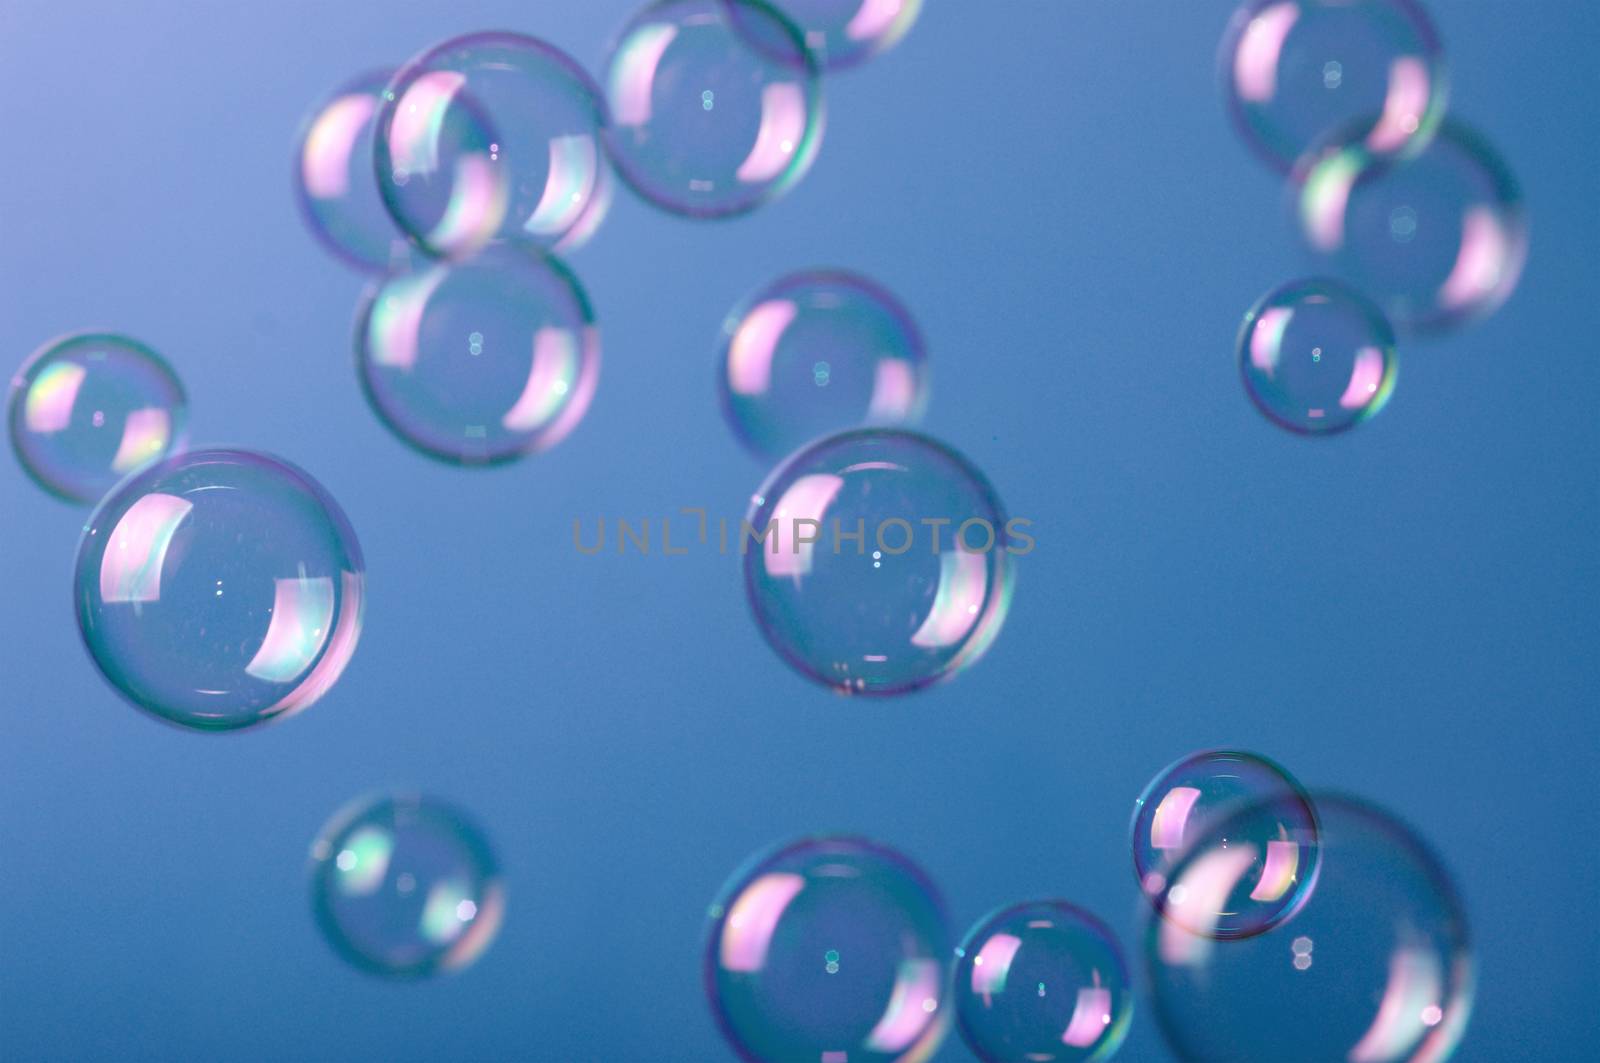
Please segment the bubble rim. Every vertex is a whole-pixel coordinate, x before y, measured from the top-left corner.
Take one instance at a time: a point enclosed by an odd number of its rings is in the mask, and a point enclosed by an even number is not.
[[[322,249],[357,272],[368,275],[386,272],[393,257],[393,247],[384,263],[368,260],[337,241],[316,216],[302,176],[302,169],[307,137],[319,118],[338,100],[355,94],[371,94],[378,105],[368,123],[374,137],[376,133],[375,123],[384,103],[384,92],[394,74],[392,68],[371,68],[349,79],[319,99],[302,119],[295,135],[291,164],[290,183],[302,220]],[[397,225],[386,203],[383,207],[391,226],[393,241],[411,245],[410,237]],[[379,186],[378,191],[381,203],[382,191]]]

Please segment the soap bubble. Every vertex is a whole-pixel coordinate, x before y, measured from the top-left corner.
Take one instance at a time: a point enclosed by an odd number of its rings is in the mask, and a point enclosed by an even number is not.
[[[1477,133],[1448,120],[1427,147],[1413,158],[1387,161],[1359,144],[1333,144],[1309,153],[1297,171],[1296,213],[1302,237],[1321,265],[1355,284],[1372,297],[1398,327],[1420,331],[1440,331],[1486,316],[1500,306],[1516,287],[1528,251],[1527,224],[1517,183],[1502,160]]]
[[[1315,887],[1320,851],[1316,810],[1298,782],[1282,767],[1257,754],[1214,749],[1184,757],[1159,773],[1136,801],[1131,829],[1134,870],[1142,889],[1163,914],[1192,933],[1228,940],[1259,934],[1293,916]],[[1187,877],[1180,877],[1174,862],[1224,820],[1234,823],[1234,833],[1218,836],[1218,851],[1210,859],[1190,862]],[[1257,816],[1244,815],[1246,809],[1260,810]]]
[[[612,123],[606,133],[608,149],[621,177],[642,197],[663,209],[700,218],[745,213],[785,192],[809,169],[822,135],[823,107],[818,70],[796,27],[760,0],[657,0],[634,17],[621,34],[610,58],[607,91]]]
[[[1449,877],[1423,843],[1405,826],[1378,808],[1348,797],[1317,794],[1323,852],[1317,889],[1294,918],[1269,932],[1245,940],[1221,942],[1190,934],[1169,919],[1151,918],[1144,941],[1154,1008],[1164,1036],[1180,1058],[1188,1060],[1346,1060],[1358,1063],[1434,1063],[1448,1058],[1461,1038],[1471,1009],[1474,973],[1466,918]],[[1230,859],[1232,841],[1261,821],[1298,815],[1298,797],[1282,796],[1224,818],[1193,841],[1173,872],[1180,879]]]
[[[1435,32],[1425,12],[1410,0],[1250,0],[1234,14],[1223,40],[1219,56],[1224,95],[1241,136],[1267,161],[1286,172],[1306,149],[1335,130],[1345,129],[1371,153],[1389,157],[1417,149],[1432,135],[1444,111],[1447,92],[1445,64]]]
[[[900,430],[864,428],[820,440],[787,459],[761,487],[739,532],[747,596],[760,629],[776,652],[800,673],[841,693],[898,694],[950,678],[980,658],[998,634],[1010,602],[1014,554],[1031,551],[1034,540],[1021,531],[1026,521],[1009,522],[989,482],[966,459],[928,437]]]
[[[919,419],[927,401],[926,357],[921,337],[908,312],[890,293],[866,278],[841,271],[810,271],[788,275],[758,292],[727,319],[717,379],[725,413],[739,440],[755,455],[776,461],[817,437],[865,424],[882,425],[913,423]]]
[[[957,951],[951,990],[959,1030],[976,1057],[988,1063],[1107,1060],[1116,1053],[1127,1033],[1135,1003],[1122,954],[1111,931],[1095,916],[1061,900],[1020,903],[991,914],[972,929]]]
[[[1283,427],[1302,434],[1323,435],[1344,431],[1374,416],[1389,401],[1396,379],[1398,365],[1393,332],[1382,312],[1361,293],[1340,282],[1321,278],[1288,283],[1264,295],[1246,315],[1238,342],[1239,363],[1247,394],[1266,417]]]
[[[925,1060],[933,1054],[948,1028],[942,1008],[950,941],[942,902],[927,875],[899,853],[864,839],[834,836],[802,839],[756,857],[728,881],[709,910],[710,924],[704,964],[705,983],[712,1011],[728,1041],[742,1058],[753,1061],[842,1060],[858,1063]]]
[[[183,448],[186,437],[187,399],[182,384],[167,363],[151,349],[122,335],[85,332],[62,337],[45,344],[27,359],[12,380],[8,404],[8,423],[12,446],[24,470],[39,485],[59,497],[73,502],[94,502],[129,472]]]
[[[375,158],[379,189],[394,220],[428,253],[438,257],[463,258],[495,241],[550,247],[560,242],[586,215],[601,178],[600,133],[606,119],[598,89],[580,66],[554,46],[530,36],[492,31],[461,36],[434,46],[404,65],[384,91],[384,104],[376,119]]]
[[[392,74],[378,70],[353,79],[320,103],[305,122],[295,156],[295,187],[304,217],[312,232],[329,251],[360,270],[380,272],[388,268],[403,237],[384,205],[373,171],[373,119],[382,101],[382,93]]]
[[[323,829],[311,848],[312,901],[315,917],[327,941],[345,960],[367,971],[394,977],[417,977],[462,969],[475,961],[494,940],[503,918],[505,895],[495,857],[481,834],[464,813],[436,799],[409,794],[366,797],[341,810]]]
[[[568,435],[585,414],[599,376],[599,342],[590,305],[575,277],[557,260],[528,248],[491,247],[468,259],[450,263],[428,263],[410,272],[388,276],[368,293],[356,323],[358,371],[370,405],[390,431],[423,453],[444,461],[463,464],[499,463],[550,448]]]
[[[824,68],[837,70],[855,66],[893,47],[909,32],[921,12],[922,0],[781,0],[777,6],[801,30],[806,44]]]
[[[79,630],[93,660],[108,681],[134,705],[163,720],[194,730],[219,731],[251,727],[304,710],[330,689],[352,656],[360,633],[364,599],[364,566],[355,535],[336,502],[307,473],[279,459],[243,450],[203,450],[172,457],[132,475],[103,500],[86,524],[77,553],[74,592]]]

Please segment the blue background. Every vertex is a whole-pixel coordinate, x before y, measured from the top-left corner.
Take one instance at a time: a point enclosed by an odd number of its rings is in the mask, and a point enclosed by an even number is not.
[[[1105,914],[1129,943],[1136,905],[1125,836],[1132,799],[1156,769],[1193,748],[1232,743],[1276,756],[1307,782],[1366,793],[1407,815],[1453,866],[1478,931],[1481,992],[1461,1060],[1580,1059],[1596,1044],[1593,801],[1596,768],[1600,274],[1593,4],[1436,3],[1455,76],[1452,108],[1496,141],[1523,183],[1534,223],[1531,263],[1511,304],[1469,333],[1403,349],[1399,388],[1384,414],[1343,439],[1305,442],[1268,426],[1240,393],[1231,347],[1240,314],[1262,291],[1302,270],[1275,178],[1255,163],[1225,121],[1212,65],[1227,2],[934,1],[899,50],[829,84],[829,128],[814,172],[780,204],[734,224],[691,224],[622,196],[597,240],[573,258],[603,321],[605,369],[587,421],[555,451],[502,470],[464,472],[429,463],[389,437],[362,403],[347,339],[361,280],[324,254],[301,226],[287,182],[293,136],[307,106],[346,77],[463,30],[506,27],[546,36],[596,71],[631,0],[199,4],[10,0],[0,6],[0,352],[14,364],[48,336],[89,325],[127,330],[169,355],[190,387],[196,443],[231,442],[282,453],[315,473],[347,508],[370,564],[368,623],[350,670],[323,704],[282,726],[234,738],[184,734],[145,719],[104,688],[80,647],[69,609],[69,566],[81,517],[0,460],[0,1055],[9,1060],[710,1060],[727,1058],[700,995],[702,912],[726,873],[767,842],[827,827],[865,832],[904,848],[941,882],[959,928],[1003,901],[1062,894]],[[1006,629],[988,658],[952,684],[903,701],[832,698],[781,667],[750,622],[732,557],[579,556],[570,545],[573,518],[657,517],[697,504],[736,519],[764,472],[737,449],[717,413],[711,359],[722,315],[759,282],[809,264],[859,268],[901,293],[926,328],[936,371],[928,428],[970,454],[1037,534]],[[353,794],[394,784],[426,787],[477,812],[507,865],[512,906],[500,941],[462,976],[398,987],[349,970],[322,944],[309,917],[303,861],[319,824]],[[1147,1008],[1137,1015],[1125,1059],[1165,1059]]]

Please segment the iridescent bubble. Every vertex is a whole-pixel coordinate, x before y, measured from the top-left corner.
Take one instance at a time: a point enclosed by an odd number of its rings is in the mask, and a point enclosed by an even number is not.
[[[1342,1060],[1357,1063],[1434,1063],[1448,1058],[1461,1038],[1471,1010],[1474,974],[1466,918],[1450,879],[1421,841],[1406,827],[1385,812],[1351,798],[1318,793],[1315,800],[1321,820],[1322,868],[1315,892],[1291,922],[1249,940],[1221,942],[1190,934],[1170,920],[1151,918],[1144,941],[1154,1007],[1162,1032],[1178,1056],[1187,1060]],[[1298,814],[1292,807],[1273,811],[1271,804],[1298,804],[1298,798],[1281,797],[1217,822],[1181,856],[1175,872],[1181,879],[1202,866],[1231,860],[1232,841],[1254,823]]]
[[[468,259],[452,263],[430,263],[412,272],[390,275],[369,292],[356,322],[358,372],[371,407],[399,438],[431,457],[460,464],[498,463],[550,448],[570,433],[586,412],[599,376],[599,342],[590,305],[575,277],[557,260],[527,248],[491,247]]]
[[[1260,934],[1292,917],[1315,888],[1321,856],[1317,812],[1307,794],[1285,769],[1264,757],[1239,751],[1213,750],[1186,756],[1158,774],[1136,801],[1131,829],[1134,872],[1144,892],[1164,917],[1194,934],[1229,940]],[[1225,820],[1232,824],[1230,833],[1215,835],[1219,844],[1207,859],[1178,863],[1200,838],[1212,837],[1216,825]]]
[[[726,320],[717,378],[725,414],[740,441],[757,456],[776,461],[816,437],[862,425],[910,424],[919,420],[927,400],[926,358],[921,337],[908,312],[889,292],[863,277],[840,271],[815,271],[788,275],[752,296]]]
[[[973,1053],[986,1063],[1106,1060],[1115,1055],[1127,1032],[1135,1003],[1122,953],[1111,931],[1094,915],[1063,901],[1047,900],[1022,903],[993,912],[974,927],[957,950],[951,989],[958,1028]]]
[[[311,231],[329,251],[359,269],[380,272],[387,269],[396,251],[395,244],[405,240],[385,207],[373,173],[373,120],[392,72],[379,70],[354,79],[319,104],[304,124],[295,155],[295,186],[302,212]]]
[[[605,113],[596,85],[570,57],[546,42],[520,34],[495,32],[459,36],[428,49],[401,68],[384,92],[384,104],[376,119],[375,155],[378,183],[384,202],[400,227],[431,255],[459,259],[497,241],[553,247],[586,217],[601,179],[600,135]]]
[[[1242,136],[1263,158],[1287,172],[1303,152],[1326,135],[1342,128],[1372,153],[1389,157],[1416,149],[1432,135],[1444,111],[1447,92],[1445,64],[1437,37],[1425,12],[1410,0],[1250,0],[1235,13],[1223,38],[1219,59],[1224,96]]]
[[[466,815],[446,803],[420,795],[402,794],[364,798],[339,811],[321,832],[311,848],[312,902],[316,920],[328,942],[345,960],[367,971],[394,977],[417,977],[459,970],[473,963],[492,944],[503,919],[505,896],[497,863],[484,837]]]
[[[1294,432],[1319,436],[1340,432],[1374,416],[1388,402],[1396,382],[1398,365],[1393,332],[1382,311],[1361,293],[1340,282],[1321,278],[1292,282],[1265,294],[1245,316],[1238,341],[1239,364],[1247,394],[1267,418]]]
[[[187,399],[182,384],[167,363],[151,349],[127,337],[105,333],[77,333],[53,340],[31,354],[12,379],[8,405],[8,422],[12,446],[22,467],[37,484],[63,499],[76,502],[96,502],[127,473],[182,448],[186,439]]]
[[[331,688],[352,656],[361,630],[364,599],[364,565],[354,533],[336,502],[306,472],[278,459],[244,450],[203,450],[172,457],[133,475],[102,501],[87,523],[77,551],[74,594],[79,629],[90,655],[107,680],[130,702],[160,719],[195,730],[218,731],[251,727],[304,710]]]
[[[917,20],[922,7],[922,0],[780,0],[777,6],[802,31],[805,43],[825,69],[836,70],[857,65],[891,48],[903,38]]]
[[[1027,553],[1034,546],[1022,520],[1009,523],[990,483],[965,458],[928,437],[900,430],[864,428],[823,439],[793,455],[772,473],[755,497],[739,535],[748,600],[760,629],[776,652],[802,674],[841,693],[899,694],[949,679],[978,659],[997,637],[1009,605],[1016,553]]]
[[[1458,123],[1447,120],[1427,147],[1412,159],[1386,160],[1359,144],[1335,144],[1310,152],[1297,171],[1296,215],[1303,239],[1321,264],[1371,295],[1398,326],[1419,331],[1440,331],[1482,317],[1499,307],[1516,287],[1528,251],[1527,224],[1517,183],[1498,155],[1478,135]]]
[[[666,210],[698,217],[728,216],[749,211],[781,194],[798,181],[812,162],[823,132],[823,106],[818,70],[797,29],[760,0],[658,0],[636,15],[622,32],[610,58],[607,91],[612,123],[606,133],[607,146],[621,176],[641,197]]]
[[[936,1050],[948,1027],[944,1016],[945,962],[950,946],[943,905],[933,884],[915,864],[889,848],[862,839],[836,836],[801,839],[756,857],[728,881],[709,910],[710,922],[703,977],[712,1011],[729,1043],[742,1058],[753,1061],[848,1060],[853,1063],[926,1060]]]

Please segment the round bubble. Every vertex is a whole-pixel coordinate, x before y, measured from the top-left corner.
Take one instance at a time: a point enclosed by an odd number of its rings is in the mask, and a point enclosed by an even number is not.
[[[1463,1034],[1471,1008],[1474,976],[1466,918],[1447,873],[1409,828],[1381,810],[1348,797],[1317,794],[1324,852],[1317,890],[1293,920],[1249,940],[1221,942],[1190,934],[1171,921],[1153,917],[1146,928],[1145,949],[1155,1010],[1162,1032],[1180,1059],[1202,1061],[1265,1060],[1347,1060],[1374,1063],[1440,1061],[1449,1057]],[[1180,858],[1178,873],[1228,862],[1232,839],[1254,822],[1295,813],[1255,807],[1216,824]]]
[[[755,858],[728,881],[710,908],[704,979],[712,1011],[725,1037],[741,1057],[750,1061],[839,1060],[862,1063],[928,1059],[948,1029],[944,1013],[945,965],[951,946],[942,902],[928,876],[901,854],[870,841],[847,837],[817,837],[798,840]]]
[[[1396,380],[1398,365],[1393,330],[1381,310],[1360,292],[1329,278],[1291,282],[1264,295],[1245,316],[1238,342],[1239,364],[1246,392],[1263,414],[1287,430],[1310,435],[1325,435],[1344,431],[1374,416],[1388,402]]]
[[[1445,330],[1491,313],[1509,297],[1520,277],[1528,246],[1527,224],[1517,183],[1501,159],[1480,136],[1455,122],[1446,122],[1427,148],[1411,159],[1385,160],[1358,144],[1333,145],[1310,152],[1297,171],[1295,208],[1301,236],[1322,267],[1349,280],[1373,297],[1399,327],[1423,332]]]
[[[909,32],[921,12],[922,0],[782,0],[776,5],[801,31],[807,46],[826,69],[836,70],[855,66],[893,47]]]
[[[295,187],[307,226],[329,251],[360,270],[380,272],[388,268],[404,238],[385,207],[373,174],[373,120],[392,72],[378,71],[355,78],[320,103],[306,121],[295,156]]]
[[[823,106],[818,70],[797,29],[769,6],[756,0],[659,0],[634,17],[621,33],[610,58],[606,89],[612,123],[605,139],[620,176],[644,199],[666,210],[698,217],[730,216],[751,210],[791,188],[810,166],[822,136]]]
[[[1305,150],[1334,130],[1345,129],[1371,153],[1390,157],[1415,150],[1432,135],[1445,110],[1447,87],[1445,64],[1437,37],[1424,11],[1411,0],[1250,0],[1234,14],[1219,50],[1223,93],[1236,124],[1247,143],[1274,166],[1287,172]]]
[[[496,31],[453,38],[427,50],[403,66],[384,91],[384,103],[376,118],[375,156],[378,184],[385,204],[399,227],[430,255],[453,258],[467,256],[493,242],[552,247],[587,216],[601,179],[600,133],[606,121],[598,89],[582,68],[557,48],[536,38]]]
[[[306,709],[332,687],[353,654],[362,625],[365,571],[356,538],[338,504],[307,473],[279,459],[244,450],[203,450],[169,458],[132,475],[103,500],[87,522],[76,555],[74,593],[77,618],[84,644],[105,678],[130,702],[160,719],[194,730],[219,731],[252,727]]]
[[[1009,605],[1016,555],[1033,549],[1024,520],[1009,524],[991,484],[965,458],[927,436],[894,429],[861,429],[826,438],[793,455],[773,472],[754,498],[745,522],[736,530],[748,599],[760,630],[777,653],[800,673],[841,693],[900,694],[950,678],[981,657],[999,633]]]
[[[85,332],[54,339],[29,356],[12,380],[8,404],[8,424],[12,445],[22,467],[37,484],[64,500],[76,502],[96,502],[126,474],[183,448],[187,432],[187,398],[181,382],[167,363],[153,350],[130,338],[113,334]]]
[[[928,386],[923,340],[909,314],[893,295],[866,278],[839,271],[814,271],[788,275],[754,295],[726,320],[717,377],[724,411],[738,439],[756,456],[775,461],[820,436],[863,425],[915,424],[926,405]]]
[[[465,464],[499,463],[550,448],[570,433],[586,412],[599,376],[599,342],[590,305],[575,277],[557,260],[526,248],[492,247],[457,263],[426,263],[414,271],[388,276],[368,293],[355,325],[358,371],[370,405],[390,431],[423,453],[446,462]]]
[[[1264,757],[1243,751],[1213,750],[1189,755],[1159,772],[1136,801],[1131,828],[1134,873],[1145,893],[1165,916],[1193,933],[1232,940],[1259,934],[1293,916],[1315,886],[1320,855],[1317,814],[1308,795],[1285,769]],[[1226,838],[1214,860],[1193,865],[1187,879],[1176,875],[1176,860],[1217,824],[1235,816],[1236,833]],[[1239,814],[1248,807],[1271,814],[1250,818]]]
[[[459,970],[473,963],[493,942],[503,918],[505,895],[495,857],[481,833],[464,813],[434,798],[405,794],[365,798],[341,810],[323,829],[311,848],[312,903],[315,917],[326,939],[341,956],[361,969],[393,977],[416,977]]]
[[[1116,1053],[1128,1031],[1135,1002],[1122,953],[1111,931],[1095,916],[1069,903],[1047,900],[1021,903],[993,913],[972,929],[957,951],[951,989],[958,1028],[973,1053],[985,1063],[1107,1060]]]

